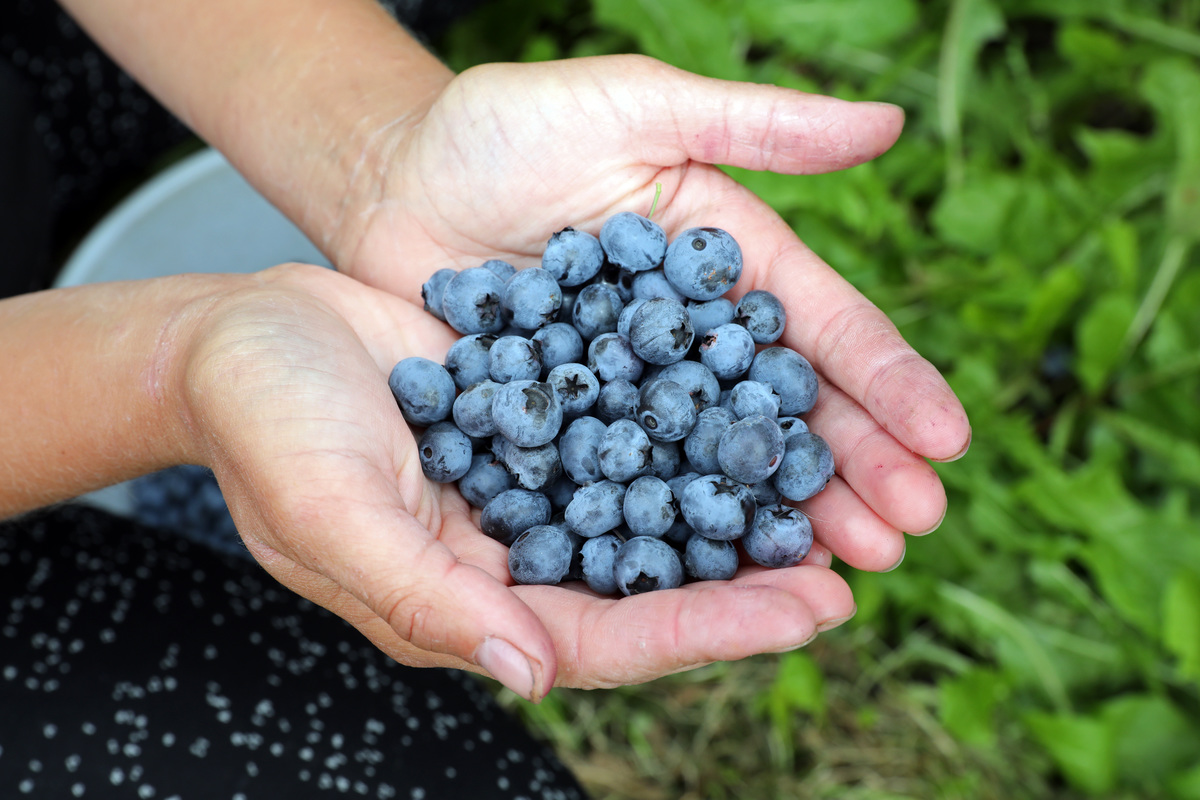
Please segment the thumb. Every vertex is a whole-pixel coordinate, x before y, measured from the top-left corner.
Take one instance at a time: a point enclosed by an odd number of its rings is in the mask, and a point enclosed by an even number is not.
[[[465,562],[404,509],[394,489],[388,493],[382,486],[366,484],[359,491],[335,492],[291,508],[281,527],[288,531],[285,548],[262,544],[280,537],[245,536],[255,558],[281,583],[346,620],[396,660],[417,666],[478,667],[521,696],[536,702],[553,687],[557,671],[556,650],[541,620],[511,590],[483,568]],[[389,502],[362,502],[370,496],[389,498]]]
[[[620,68],[613,71],[613,85],[602,86],[607,95],[624,98],[615,102],[630,104],[635,113],[623,115],[636,130],[629,130],[633,140],[649,148],[648,162],[668,166],[688,160],[789,174],[810,174],[842,170],[873,159],[892,147],[904,126],[904,112],[900,107],[885,103],[848,101],[771,85],[722,80],[700,76],[643,56],[621,56]]]

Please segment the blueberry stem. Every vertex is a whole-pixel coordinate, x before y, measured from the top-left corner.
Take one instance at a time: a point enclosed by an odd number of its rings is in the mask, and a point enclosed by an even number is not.
[[[655,182],[655,192],[651,207],[647,216],[647,219],[652,219],[657,207],[658,202],[660,198],[662,190],[662,182]]]

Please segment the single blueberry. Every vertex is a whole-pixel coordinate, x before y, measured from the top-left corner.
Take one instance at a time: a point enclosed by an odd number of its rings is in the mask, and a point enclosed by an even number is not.
[[[670,365],[685,358],[694,338],[691,319],[683,305],[674,300],[666,298],[654,298],[640,305],[630,322],[629,340],[635,353],[644,361],[658,365]]]
[[[572,542],[567,532],[561,528],[548,525],[541,525],[530,528],[520,535],[511,545],[508,556],[509,571],[514,581],[520,584],[539,584],[554,585],[562,581],[569,573],[573,556]]]
[[[600,231],[599,241],[609,262],[626,270],[637,272],[654,269],[662,263],[667,247],[667,238],[662,228],[650,219],[632,212],[619,212],[606,220]]]
[[[759,415],[740,420],[728,428],[721,437],[718,449],[718,460],[724,473],[735,480],[748,485],[766,480],[780,468],[785,452],[785,443],[782,433],[774,419]]]
[[[523,380],[536,380],[541,376],[542,368],[539,346],[531,339],[513,335],[505,335],[496,339],[489,350],[489,376],[493,381],[502,384]]]
[[[518,380],[503,385],[494,395],[492,406],[493,418],[501,434],[520,447],[527,448],[535,447],[549,443],[558,435],[562,421],[562,410],[555,392],[548,384],[531,380]]]
[[[699,301],[712,300],[722,295],[736,283],[741,274],[743,265],[741,249],[732,236],[725,231],[714,228],[692,228],[682,232],[670,244],[664,257],[664,270],[668,279],[677,290],[688,298]]]
[[[806,515],[796,509],[782,505],[769,505],[758,509],[752,524],[742,539],[743,548],[749,557],[760,565],[773,568],[783,568],[798,565],[810,552],[814,536],[811,523]]]
[[[686,574],[695,579],[707,581],[712,580],[726,581],[732,579],[736,573],[739,563],[739,559],[736,547],[731,541],[709,539],[698,534],[692,534],[686,541],[683,562]]]
[[[635,420],[639,397],[639,390],[630,380],[618,379],[604,384],[601,388],[596,406],[596,414],[604,422],[610,424],[620,419]]]
[[[711,370],[718,379],[725,380],[739,378],[749,370],[755,357],[755,343],[746,329],[734,323],[730,323],[712,329],[701,338],[699,351],[702,363]]]
[[[691,397],[682,386],[663,377],[641,385],[639,392],[639,402],[636,414],[636,420],[650,438],[659,441],[676,442],[684,439],[691,431],[696,423],[697,413]]]
[[[480,519],[480,528],[485,534],[507,546],[511,545],[521,534],[532,527],[548,524],[551,518],[551,504],[548,498],[542,493],[522,489],[513,488],[496,495],[483,509]]]
[[[817,376],[810,363],[798,353],[786,347],[770,347],[759,352],[754,358],[749,370],[748,379],[771,384],[781,399],[780,415],[785,416],[795,416],[805,414],[812,409],[816,402],[818,391]]]
[[[470,469],[458,482],[459,493],[473,506],[482,509],[496,496],[505,491],[514,488],[515,484],[504,465],[491,454],[485,453],[473,456]]]
[[[619,592],[614,573],[616,554],[622,542],[615,534],[607,533],[585,541],[581,547],[583,574],[583,579],[592,590],[602,595],[613,595]]]
[[[703,474],[718,474],[722,472],[718,456],[718,450],[722,437],[737,419],[728,410],[718,407],[713,407],[700,412],[695,425],[684,441],[684,451],[690,463]]]
[[[798,502],[809,498],[823,490],[835,472],[833,456],[828,444],[817,433],[794,433],[786,441],[784,456],[773,478],[775,486],[786,499]]]
[[[701,337],[709,331],[720,326],[734,321],[735,307],[731,301],[724,297],[720,297],[715,299],[701,302],[695,301],[689,301],[686,307],[693,324],[693,328],[697,337]]]
[[[651,591],[676,588],[683,583],[683,566],[676,551],[663,540],[639,536],[628,540],[619,547],[614,561],[614,574],[618,589],[626,596]]]
[[[583,485],[604,479],[604,474],[600,468],[599,451],[607,426],[597,418],[585,416],[573,421],[568,425],[559,442],[560,457],[563,470],[570,479],[578,484]]]
[[[530,268],[518,272],[511,277],[504,286],[503,305],[511,313],[514,324],[523,328],[534,330],[554,322],[557,317],[562,301],[562,293],[556,280],[546,269]]]
[[[737,383],[730,389],[730,406],[734,414],[740,419],[759,415],[774,419],[778,417],[782,399],[770,384],[757,381],[744,380]]]
[[[504,282],[491,271],[481,267],[464,269],[449,280],[443,290],[442,307],[447,323],[459,333],[466,334],[499,332],[506,324],[501,310],[501,301],[504,290]]]
[[[690,482],[686,487],[680,500],[680,512],[691,527],[698,533],[709,538],[723,540],[733,540],[742,536],[754,518],[756,502],[748,487],[723,475],[705,475]]]
[[[602,381],[609,382],[621,379],[633,382],[638,380],[643,373],[644,363],[635,353],[628,339],[615,332],[598,334],[588,346],[588,367]]]
[[[581,363],[585,353],[582,339],[573,326],[562,322],[554,322],[538,330],[530,338],[539,345],[544,378],[555,367],[568,363]]]
[[[624,519],[630,530],[636,536],[661,537],[668,531],[676,519],[676,509],[672,492],[666,482],[653,476],[642,476],[632,481],[624,493],[623,504]]]
[[[492,406],[495,393],[501,388],[501,384],[488,380],[475,384],[459,394],[453,404],[452,412],[455,425],[467,435],[476,438],[489,438],[499,432],[492,414]]]
[[[428,427],[417,444],[422,471],[429,480],[439,483],[450,483],[458,480],[468,472],[472,463],[472,445],[468,436],[450,422],[440,422]]]
[[[445,368],[460,391],[482,381],[490,380],[489,353],[497,338],[494,334],[475,334],[460,338],[451,345],[445,358]]]
[[[616,482],[627,482],[649,473],[652,462],[652,448],[649,438],[640,426],[631,420],[619,419],[610,424],[606,430],[599,449],[600,467],[606,477]]]
[[[623,521],[623,500],[627,490],[623,484],[610,480],[603,480],[578,488],[565,512],[565,519],[570,530],[588,539],[616,529]]]
[[[746,293],[736,305],[734,322],[746,327],[757,344],[770,344],[779,339],[783,332],[786,321],[786,313],[781,302],[776,296],[765,290],[753,290]]]
[[[557,395],[565,419],[572,419],[587,413],[595,404],[600,394],[600,384],[594,373],[584,365],[576,363],[560,364],[549,372],[545,382],[551,386]]]
[[[408,357],[397,363],[389,375],[389,386],[406,422],[413,426],[425,427],[444,420],[450,416],[455,398],[455,383],[449,372],[441,365],[423,357]]]
[[[590,284],[582,289],[577,296],[573,311],[573,324],[583,339],[588,342],[603,333],[615,332],[624,303],[614,288],[604,284]]]
[[[551,236],[543,253],[542,266],[556,281],[560,286],[569,287],[580,286],[598,274],[604,262],[604,253],[599,240],[591,234],[568,227]]]
[[[425,311],[431,314],[440,320],[445,321],[445,315],[442,308],[443,294],[446,285],[457,273],[454,269],[444,268],[435,272],[422,286],[421,292]]]

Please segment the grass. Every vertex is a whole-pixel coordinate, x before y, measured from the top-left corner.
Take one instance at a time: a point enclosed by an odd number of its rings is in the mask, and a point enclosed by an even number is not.
[[[973,418],[974,442],[967,459],[940,467],[951,509],[938,534],[911,542],[904,567],[885,576],[844,572],[856,592],[858,617],[801,652],[719,665],[638,687],[602,692],[557,691],[538,709],[507,701],[556,746],[598,798],[838,797],[843,798],[1200,798],[1200,390],[1200,1],[1182,0],[597,0],[497,0],[456,26],[438,46],[452,65],[640,51],[699,73],[900,104],[908,112],[905,136],[880,160],[837,175],[793,178],[731,170],[791,223],[799,235],[892,317],[906,337],[946,374]]]

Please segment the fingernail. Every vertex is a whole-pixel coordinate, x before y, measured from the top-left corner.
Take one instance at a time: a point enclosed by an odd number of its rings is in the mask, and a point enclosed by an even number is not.
[[[818,624],[816,629],[820,632],[823,632],[839,626],[844,623],[853,618],[857,612],[857,606],[855,605],[854,610],[847,616],[826,621]]]
[[[900,567],[903,562],[905,558],[906,552],[906,548],[902,553],[900,557],[892,566],[887,569],[880,571],[883,573],[888,573],[893,571]]]
[[[800,643],[789,645],[773,652],[778,653],[785,653],[800,649],[806,646],[815,640],[819,636],[819,631],[814,631],[810,636]]]
[[[528,658],[510,643],[502,639],[489,637],[476,649],[475,662],[489,673],[504,686],[525,699],[533,700],[534,682],[533,668]]]
[[[924,536],[937,530],[941,525],[945,519],[947,511],[948,510],[944,508],[941,516],[937,522],[930,528],[926,530],[918,532],[911,532],[911,535],[918,536]]]
[[[942,459],[931,459],[939,463],[948,463],[956,461],[964,457],[968,451],[971,445],[973,436],[973,430],[969,429],[967,441],[961,450],[956,454],[948,458]]]

